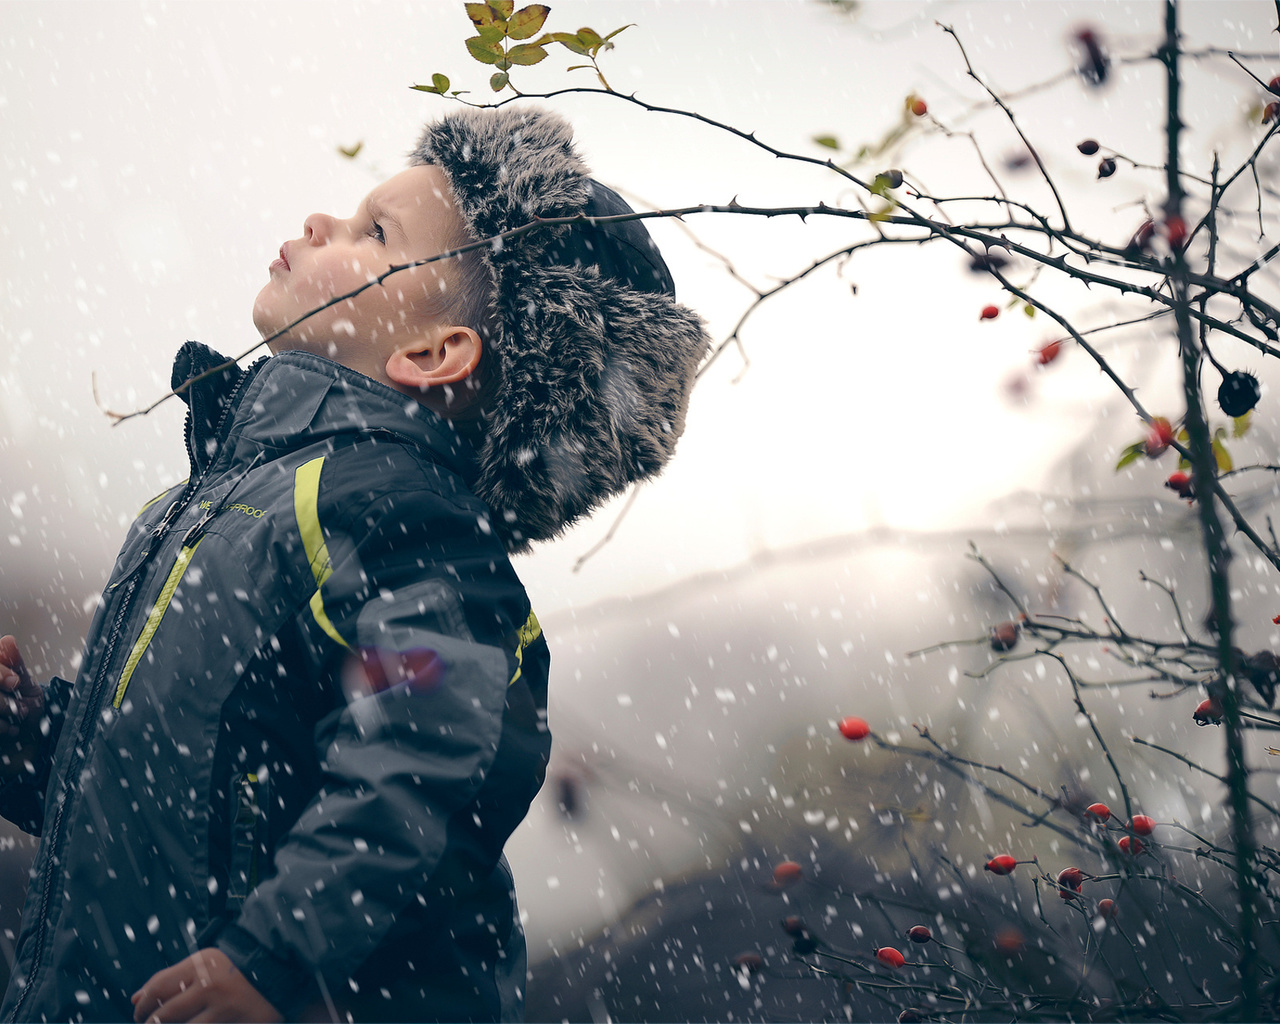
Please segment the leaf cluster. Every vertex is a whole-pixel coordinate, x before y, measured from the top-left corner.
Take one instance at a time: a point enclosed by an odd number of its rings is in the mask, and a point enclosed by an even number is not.
[[[532,66],[548,57],[548,45],[559,44],[575,54],[587,57],[590,63],[570,66],[567,70],[594,69],[604,88],[609,89],[596,62],[601,53],[613,48],[612,39],[631,25],[625,25],[605,35],[585,26],[572,33],[560,31],[540,34],[551,9],[544,4],[531,4],[516,10],[513,0],[492,0],[484,3],[465,3],[465,10],[477,33],[465,39],[467,50],[475,61],[497,68],[489,82],[491,89],[497,93],[510,86],[510,71],[515,66]],[[430,86],[414,85],[415,90],[438,94],[460,95],[450,91],[450,81],[444,74],[435,73]]]

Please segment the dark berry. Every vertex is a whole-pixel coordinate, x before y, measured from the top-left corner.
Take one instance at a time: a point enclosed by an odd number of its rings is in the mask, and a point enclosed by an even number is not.
[[[1099,145],[1094,139],[1087,139],[1077,144],[1077,148],[1079,152],[1086,156],[1092,156],[1099,152]]]
[[[1013,648],[1017,643],[1020,631],[1020,626],[1018,622],[1010,620],[998,624],[992,627],[989,633],[989,642],[992,650],[998,652],[1004,652]]]
[[[1238,417],[1244,415],[1255,407],[1260,398],[1260,386],[1256,377],[1246,371],[1234,371],[1225,375],[1218,391],[1218,403],[1223,412],[1232,417]]]
[[[1111,177],[1116,172],[1116,162],[1110,158],[1105,158],[1098,165],[1097,176],[1099,179]]]

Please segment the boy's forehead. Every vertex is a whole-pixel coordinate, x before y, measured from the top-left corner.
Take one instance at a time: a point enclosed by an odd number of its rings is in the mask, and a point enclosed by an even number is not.
[[[375,188],[368,196],[366,202],[372,212],[380,212],[385,218],[394,220],[410,241],[418,241],[424,233],[434,236],[442,232],[450,238],[465,225],[452,200],[446,176],[442,169],[433,165],[422,165],[409,168],[393,176]]]

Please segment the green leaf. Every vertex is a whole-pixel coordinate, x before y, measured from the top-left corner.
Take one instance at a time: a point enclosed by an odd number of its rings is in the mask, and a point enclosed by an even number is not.
[[[501,71],[509,71],[512,66],[512,64],[505,54],[495,62],[495,66]]]
[[[812,140],[817,145],[836,150],[840,148],[838,140],[835,136],[829,135],[821,135],[819,136],[814,136]]]
[[[1215,436],[1211,446],[1220,472],[1230,472],[1233,467],[1233,462],[1229,453],[1219,438]]]
[[[1250,428],[1253,410],[1250,410],[1241,416],[1234,418],[1232,436],[1238,438],[1244,437]]]
[[[338,152],[343,156],[349,159],[353,159],[359,154],[363,147],[363,141],[358,141],[354,146],[348,147],[338,146]]]
[[[577,36],[571,33],[559,32],[549,34],[549,39],[554,42],[559,43],[575,53],[583,56],[587,55],[587,49],[579,40]]]
[[[511,18],[514,10],[514,0],[489,0],[488,6],[493,10],[496,19],[500,19],[504,22]]]
[[[512,64],[525,66],[537,64],[547,56],[546,50],[542,47],[534,44],[517,44],[509,49],[505,55]]]
[[[630,27],[634,27],[635,23],[629,23],[607,34],[603,39],[607,42],[611,40],[616,36]]]
[[[495,73],[490,79],[490,86],[494,92],[498,92],[505,88],[509,81],[509,77],[506,71]]]
[[[464,5],[468,17],[476,28],[481,28],[493,24],[493,13],[488,3],[473,3],[469,2]]]
[[[898,207],[898,203],[892,197],[888,197],[889,201],[886,205],[879,210],[869,214],[868,219],[872,222],[881,222],[889,219],[893,212]]]
[[[581,27],[577,33],[577,38],[588,50],[598,48],[604,43],[604,39],[596,32],[592,29],[588,27]]]
[[[1023,311],[1027,317],[1034,318],[1037,311],[1035,307],[1029,303],[1025,303],[1023,309]]]
[[[466,39],[466,46],[473,58],[482,63],[491,65],[499,63],[503,56],[501,47],[495,44],[486,42],[478,36]]]
[[[1139,441],[1129,446],[1123,451],[1121,456],[1115,467],[1115,471],[1118,472],[1127,466],[1135,462],[1145,454],[1145,441]]]
[[[883,174],[877,174],[870,185],[870,191],[874,194],[888,199],[887,193],[891,187],[889,178]]]
[[[440,73],[434,73],[432,76],[432,83],[436,90],[442,94],[448,91],[450,84],[448,77]]]
[[[528,39],[541,29],[550,11],[549,7],[539,4],[531,4],[514,13],[508,21],[508,36],[513,39],[520,40]]]
[[[501,44],[506,37],[507,34],[505,25],[495,23],[491,25],[478,28],[477,38],[488,44]]]

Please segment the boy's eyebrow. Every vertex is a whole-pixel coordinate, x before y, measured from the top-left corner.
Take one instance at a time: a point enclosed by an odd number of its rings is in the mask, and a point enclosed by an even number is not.
[[[407,238],[401,222],[393,213],[381,206],[375,197],[371,196],[366,199],[366,205],[371,218],[377,222],[391,225],[402,238]]]

